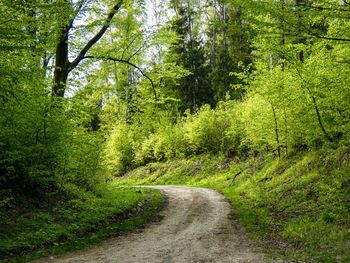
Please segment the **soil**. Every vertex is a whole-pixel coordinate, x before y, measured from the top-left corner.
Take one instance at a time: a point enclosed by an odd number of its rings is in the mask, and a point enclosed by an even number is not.
[[[44,258],[34,262],[41,263],[45,262],[74,263],[86,262],[121,263],[135,262],[156,263],[169,263],[173,262],[180,263],[205,262],[226,263],[262,263],[275,262],[283,263],[287,261],[266,259],[257,246],[249,239],[233,214],[231,206],[223,195],[213,190],[203,188],[174,186],[154,186],[159,189],[168,200],[168,204],[161,212],[162,221],[151,223],[146,228],[131,232],[126,235],[106,240],[102,244],[71,253],[54,257]]]

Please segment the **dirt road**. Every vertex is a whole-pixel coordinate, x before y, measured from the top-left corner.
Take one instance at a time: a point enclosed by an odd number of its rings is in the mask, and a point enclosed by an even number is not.
[[[167,207],[162,211],[163,219],[159,222],[151,224],[146,229],[108,240],[98,246],[88,248],[80,251],[49,259],[47,258],[35,262],[60,262],[65,263],[92,262],[116,262],[125,263],[129,262],[162,263],[178,262],[189,263],[193,262],[238,263],[245,263],[284,262],[282,261],[268,261],[254,247],[247,238],[243,231],[238,227],[233,217],[231,208],[224,196],[213,190],[198,188],[174,186],[157,186],[156,188],[162,191],[167,197],[169,202]]]

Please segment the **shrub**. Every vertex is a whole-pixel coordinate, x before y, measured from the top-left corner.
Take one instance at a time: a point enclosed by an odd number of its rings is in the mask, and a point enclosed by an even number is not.
[[[209,105],[204,105],[197,113],[193,115],[188,117],[184,125],[186,139],[189,141],[191,149],[195,154],[198,154],[208,152],[217,153],[225,150],[226,142],[229,134],[228,131],[231,126],[231,115],[230,117],[231,109],[227,110],[225,105],[220,106],[215,110],[211,109]]]
[[[162,127],[155,133],[149,135],[142,143],[140,149],[136,151],[136,158],[137,162],[144,164],[153,161],[159,161],[168,160],[176,158],[182,158],[189,154],[188,153],[187,143],[181,123],[175,125],[169,124]]]
[[[135,155],[134,150],[135,141],[134,140],[134,133],[131,126],[125,125],[117,125],[114,129],[110,134],[106,144],[104,161],[109,175],[120,175],[124,173],[133,167]]]

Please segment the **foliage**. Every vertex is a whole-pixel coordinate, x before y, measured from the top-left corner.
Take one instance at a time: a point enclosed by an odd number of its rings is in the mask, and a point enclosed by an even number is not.
[[[109,174],[113,175],[117,175],[122,174],[133,167],[134,157],[135,159],[134,148],[134,143],[135,143],[134,139],[135,133],[132,128],[125,125],[120,125],[115,128],[112,132],[106,146],[106,151],[105,155],[106,165],[109,170]]]
[[[314,192],[325,193],[327,202],[336,206],[330,196],[339,197],[344,189],[332,180],[339,168],[342,183],[348,184],[344,177],[347,163],[336,168],[328,161],[328,167],[312,168],[313,173],[304,172],[306,162],[317,163],[314,153],[330,157],[348,147],[350,136],[350,89],[348,4],[344,1],[288,0],[277,1],[237,0],[190,1],[176,0],[163,1],[153,0],[153,4],[162,8],[151,11],[147,1],[55,1],[49,4],[44,1],[15,1],[3,0],[0,6],[0,53],[1,57],[0,66],[0,211],[6,211],[14,204],[21,211],[21,198],[61,195],[61,200],[66,201],[76,194],[95,196],[112,176],[122,176],[130,170],[154,161],[167,161],[188,158],[188,164],[171,170],[161,169],[152,175],[150,181],[186,183],[190,174],[196,173],[203,163],[191,161],[197,156],[210,154],[240,160],[270,156],[275,161],[269,160],[260,172],[238,175],[242,179],[236,189],[227,192],[240,206],[240,213],[248,227],[256,225],[256,220],[267,227],[273,222],[281,224],[278,218],[266,213],[271,210],[287,214],[291,217],[281,235],[296,244],[303,243],[309,247],[320,248],[299,233],[305,231],[315,238],[319,236],[318,229],[329,230],[334,239],[342,240],[347,237],[340,228],[327,225],[338,220],[339,213],[320,199],[311,201],[323,205],[322,219],[314,219],[306,213],[299,217],[287,213],[288,208],[269,207],[279,202],[272,197],[272,191],[283,200],[283,190],[291,191],[299,185],[288,186],[288,178],[302,186],[294,200],[305,199],[305,192],[312,200]],[[228,174],[216,174],[213,161],[207,165],[216,176],[208,179],[215,186],[228,178]],[[260,184],[265,172],[278,177],[281,181],[269,179]],[[273,167],[281,169],[283,165],[289,166],[282,176]],[[206,175],[200,174],[191,183],[198,184]],[[252,202],[243,205],[241,194]],[[297,207],[290,199],[286,200],[286,204]],[[322,261],[327,259],[327,255],[320,255]],[[294,176],[304,174],[303,180]],[[325,173],[333,176],[325,179]],[[256,202],[262,207],[253,207]]]
[[[209,105],[203,106],[195,115],[188,117],[184,128],[186,132],[186,137],[188,140],[194,153],[204,153],[208,152],[217,153],[226,150],[225,147],[227,146],[226,135],[231,125],[230,118],[230,113],[231,115],[233,110],[229,109],[230,105],[223,105],[224,103],[215,110],[210,109]],[[229,106],[227,108],[224,106]]]
[[[173,125],[169,124],[169,125],[162,127],[157,133],[149,135],[146,139],[142,142],[141,149],[136,151],[136,159],[139,163],[144,164],[148,163],[151,161],[158,161],[167,160],[184,157],[189,151],[186,146],[187,142],[183,130],[180,125]]]

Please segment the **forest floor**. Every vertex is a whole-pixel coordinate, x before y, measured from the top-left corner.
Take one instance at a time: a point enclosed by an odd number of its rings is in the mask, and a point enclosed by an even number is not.
[[[247,262],[287,262],[280,260],[269,260],[265,258],[257,247],[247,236],[233,212],[230,204],[224,196],[216,191],[203,188],[176,186],[155,186],[166,197],[168,204],[161,213],[162,220],[142,230],[130,233],[126,235],[106,240],[102,244],[79,251],[56,257],[44,258],[36,262],[112,262],[184,262],[188,263],[193,262]]]
[[[158,219],[158,213],[164,203],[160,191],[147,188],[113,187],[114,185],[102,186],[98,194],[77,190],[75,196],[71,195],[67,196],[59,195],[50,199],[48,195],[33,199],[24,196],[13,201],[10,208],[0,210],[0,262],[25,262],[45,256],[51,256],[81,249],[90,245],[99,243],[103,240],[126,233]]]

